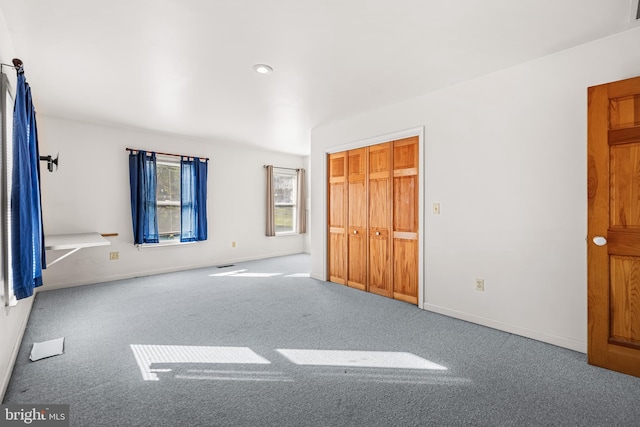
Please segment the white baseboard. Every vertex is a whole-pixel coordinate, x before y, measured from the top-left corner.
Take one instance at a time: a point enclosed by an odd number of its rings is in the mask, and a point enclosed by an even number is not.
[[[27,305],[26,312],[22,320],[18,334],[18,336],[13,346],[10,357],[10,362],[7,369],[2,378],[2,382],[0,385],[0,402],[3,402],[8,385],[12,375],[15,364],[22,342],[31,311],[35,296],[20,301]],[[15,305],[14,307],[10,307],[7,309],[15,309]]]
[[[325,280],[324,276],[320,274],[316,274],[312,272],[311,271],[310,276],[311,278],[322,281],[326,281]]]
[[[554,335],[509,324],[478,316],[463,312],[457,311],[431,304],[424,303],[424,309],[433,312],[473,323],[499,330],[554,345],[587,354],[587,343],[573,339]]]
[[[287,252],[283,253],[274,253],[266,255],[236,258],[232,258],[223,260],[218,260],[214,263],[186,265],[177,267],[171,267],[142,271],[105,276],[99,278],[73,282],[57,283],[46,283],[42,288],[38,288],[38,291],[46,291],[72,287],[129,279],[137,277],[142,277],[203,268],[208,268],[235,263],[252,261],[283,256],[295,255],[302,252]]]

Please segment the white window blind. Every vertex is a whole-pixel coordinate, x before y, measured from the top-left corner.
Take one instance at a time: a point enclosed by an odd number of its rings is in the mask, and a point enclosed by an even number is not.
[[[13,114],[14,100],[10,82],[6,74],[0,73],[0,132],[2,145],[1,154],[1,165],[2,169],[1,180],[1,200],[2,218],[0,254],[0,260],[2,271],[0,278],[2,281],[1,296],[3,306],[15,306],[17,303],[13,290],[11,274],[11,253],[10,249],[11,235],[11,223],[10,194],[12,171],[12,158]]]

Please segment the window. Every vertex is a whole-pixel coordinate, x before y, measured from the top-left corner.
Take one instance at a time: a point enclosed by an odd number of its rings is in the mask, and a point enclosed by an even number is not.
[[[306,182],[304,169],[277,168],[272,165],[264,165],[266,172],[266,221],[265,236],[270,237],[279,235],[302,234],[306,233],[306,195],[305,188]]]
[[[181,204],[180,181],[181,175],[179,158],[175,157],[170,157],[158,156],[156,172],[157,176],[156,198],[157,202],[158,232],[160,242],[179,241],[181,230]]]
[[[296,233],[297,203],[297,178],[295,170],[273,168],[274,186],[274,218],[276,235],[283,234]]]
[[[207,192],[208,158],[189,157],[176,155],[166,155],[127,148],[129,154],[129,170],[131,194],[131,204],[134,245],[180,242],[193,242],[207,240]]]

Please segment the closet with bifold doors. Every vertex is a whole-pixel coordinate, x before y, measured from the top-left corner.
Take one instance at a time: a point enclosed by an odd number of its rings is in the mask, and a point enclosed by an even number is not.
[[[414,304],[418,303],[418,170],[419,149],[418,136],[335,153],[328,154],[328,193],[327,197],[328,215],[328,275],[330,281]]]

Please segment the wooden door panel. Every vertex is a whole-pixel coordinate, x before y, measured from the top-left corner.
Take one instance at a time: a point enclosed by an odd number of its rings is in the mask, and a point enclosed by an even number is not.
[[[330,196],[329,200],[330,206],[335,207],[335,209],[329,209],[329,225],[332,227],[346,227],[345,212],[343,208],[344,201],[345,197],[344,190],[345,185],[343,181],[342,183],[334,183],[330,184]]]
[[[640,227],[640,144],[634,143],[618,145],[610,147],[610,227]]]
[[[348,255],[348,264],[347,285],[362,290],[366,290],[367,276],[367,265],[366,236],[364,232],[349,234]]]
[[[610,129],[618,129],[631,127],[640,125],[640,95],[632,95],[623,97],[615,98],[609,100],[610,106],[609,104]]]
[[[589,88],[588,131],[588,350],[588,363],[640,377],[640,77]],[[606,246],[597,246],[593,240],[597,236],[606,237]]]
[[[359,148],[361,149],[350,150],[348,153],[348,174],[349,182],[364,181],[366,176],[366,148]]]
[[[337,178],[343,180],[346,175],[345,153],[336,153],[330,156],[329,165],[330,170],[329,173],[329,178]]]
[[[375,229],[376,231],[389,230],[390,215],[389,208],[389,199],[390,195],[389,186],[389,177],[381,179],[370,179],[369,184],[369,199],[370,203],[369,214],[369,225],[372,230]]]
[[[417,266],[418,250],[417,239],[410,240],[394,238],[394,266],[393,270],[394,274],[393,281],[394,298],[414,304],[418,304],[418,289],[417,276],[418,264]]]
[[[610,257],[611,281],[610,304],[611,328],[611,339],[613,340],[640,348],[640,257],[616,256]]]
[[[394,140],[393,148],[394,146],[393,157],[393,165],[394,171],[405,169],[417,169],[418,165],[418,136],[395,141]]]
[[[607,246],[608,254],[612,255],[635,256],[640,257],[640,235],[635,229],[613,228],[609,228],[607,235]]]
[[[369,147],[369,170],[370,176],[374,176],[373,175],[381,172],[383,177],[388,177],[391,169],[390,158],[390,143],[382,143],[384,144],[379,144]]]
[[[394,176],[394,196],[393,200],[394,216],[394,231],[407,231],[412,232],[417,230],[418,217],[417,194],[417,176]]]
[[[366,200],[367,198],[365,181],[349,182],[348,191],[348,201],[349,205],[348,220],[349,228],[356,228],[364,231],[366,227],[367,215]]]
[[[369,288],[370,292],[388,297],[392,296],[391,280],[390,273],[391,268],[390,264],[389,243],[389,235],[371,236],[369,241],[370,249],[369,274]]]
[[[334,233],[329,234],[330,259],[329,266],[329,281],[340,284],[346,284],[346,263],[347,259],[346,248],[346,241],[344,233]]]

